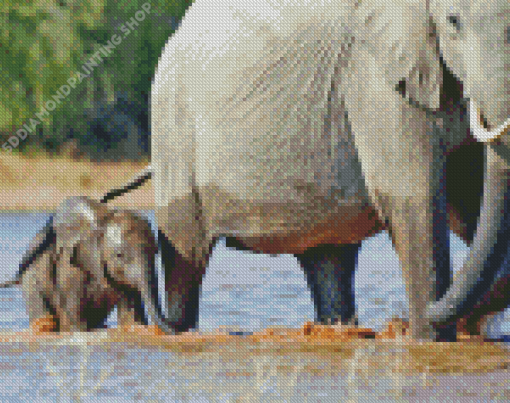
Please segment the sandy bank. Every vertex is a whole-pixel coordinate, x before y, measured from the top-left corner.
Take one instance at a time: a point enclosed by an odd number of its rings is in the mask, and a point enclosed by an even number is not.
[[[114,163],[110,162],[96,163],[84,160],[78,161],[66,158],[52,158],[42,157],[32,158],[2,153],[0,157],[0,209],[7,210],[20,210],[24,211],[53,210],[67,197],[82,195],[98,199],[108,190],[122,185],[147,165],[147,162],[141,163]],[[150,181],[141,188],[119,198],[111,203],[112,205],[142,209],[152,209],[154,197]]]

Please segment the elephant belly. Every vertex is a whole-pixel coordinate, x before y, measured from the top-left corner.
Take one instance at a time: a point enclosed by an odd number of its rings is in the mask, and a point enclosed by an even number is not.
[[[320,192],[311,183],[308,187],[288,198],[273,198],[249,199],[239,198],[237,193],[229,193],[226,189],[211,186],[199,189],[201,208],[207,230],[211,237],[225,236],[232,241],[236,240],[242,247],[265,253],[298,253],[310,247],[320,244],[341,244],[357,242],[383,229],[377,213],[365,198],[339,201],[331,190],[329,195]],[[279,193],[276,189],[274,194],[286,193],[283,187]]]
[[[377,212],[370,206],[360,210],[355,207],[345,207],[343,215],[333,216],[328,217],[326,221],[318,223],[304,223],[305,228],[299,231],[295,231],[283,234],[272,234],[255,237],[248,237],[236,236],[231,238],[227,238],[227,246],[231,246],[263,253],[274,254],[301,254],[307,249],[320,245],[329,244],[337,245],[344,244],[356,243],[384,229],[385,225],[379,220]]]

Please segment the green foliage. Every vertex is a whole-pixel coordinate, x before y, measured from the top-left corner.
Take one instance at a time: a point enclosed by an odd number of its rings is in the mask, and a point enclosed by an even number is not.
[[[4,116],[2,128],[18,127],[42,108],[44,104],[72,74],[83,53],[83,42],[78,34],[78,29],[83,26],[93,29],[101,24],[103,4],[102,0],[69,1],[66,6],[60,6],[61,2],[48,0],[22,2],[10,1],[3,5],[0,14],[1,21],[0,30],[0,48],[2,72],[0,86],[3,95],[2,102],[3,108],[8,111]],[[51,125],[51,118],[43,122]],[[5,116],[11,116],[10,122],[6,121]]]
[[[97,106],[114,102],[119,93],[142,105],[146,105],[155,68],[163,47],[172,31],[170,21],[171,17],[181,19],[192,0],[22,0],[6,0],[0,7],[0,133],[12,135],[45,107],[47,101],[52,100],[61,86],[67,84],[70,78],[77,77],[76,72],[85,73],[82,67],[94,54],[102,56],[102,60],[82,82],[44,118],[31,135],[41,137],[37,140],[30,137],[21,144],[34,141],[39,144],[47,144],[52,148],[62,142],[72,129],[75,136],[80,136],[87,130],[88,122]],[[150,12],[142,22],[136,21],[127,36],[121,30],[142,8],[145,3],[150,3]],[[111,42],[114,35],[121,39],[121,43],[113,47],[111,54],[105,58],[99,51]]]

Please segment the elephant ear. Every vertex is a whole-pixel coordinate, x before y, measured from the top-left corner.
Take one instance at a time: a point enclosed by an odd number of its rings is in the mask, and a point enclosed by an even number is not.
[[[416,54],[420,55],[415,61],[404,80],[403,95],[411,101],[413,101],[424,107],[431,109],[439,109],[440,105],[440,92],[443,80],[442,67],[436,47],[435,35],[434,35],[430,26],[430,35],[427,35],[426,42],[423,47]]]
[[[55,230],[58,250],[63,247],[68,248],[74,248],[81,242],[87,239],[97,237],[101,232],[103,228],[103,223],[108,216],[109,212],[106,206],[84,197],[72,197],[64,201],[59,207],[53,218],[53,225]]]
[[[373,0],[361,3],[356,12],[358,26],[362,27],[360,34],[360,41],[375,60],[387,84],[400,91],[411,102],[430,109],[438,109],[440,104],[440,92],[442,84],[442,68],[434,28],[428,11],[427,2],[419,0],[398,0],[390,2],[386,0]]]
[[[70,222],[59,223],[55,225],[56,238],[57,250],[68,249],[72,249],[78,246],[80,242],[95,236],[95,234],[99,232],[99,229],[95,223],[81,219],[82,220],[77,219],[76,221]]]

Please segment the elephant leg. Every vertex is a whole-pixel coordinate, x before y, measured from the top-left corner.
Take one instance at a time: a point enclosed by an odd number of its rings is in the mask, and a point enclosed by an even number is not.
[[[404,204],[396,203],[387,203],[388,198],[382,200],[383,211],[388,211],[394,219],[391,219],[390,234],[403,269],[403,277],[409,300],[409,308],[410,336],[417,339],[435,339],[439,341],[456,341],[455,327],[453,324],[439,328],[433,329],[430,321],[427,320],[424,313],[428,302],[438,300],[446,293],[451,281],[449,236],[446,213],[446,195],[438,189],[436,197],[419,201],[415,206],[412,199]],[[432,200],[433,206],[428,205]]]
[[[29,318],[29,327],[31,331],[36,333],[57,331],[59,324],[56,313],[49,299],[49,295],[43,287],[51,284],[41,283],[35,270],[26,272],[23,279],[22,287],[24,298],[26,302],[26,307]],[[42,258],[40,264],[44,264],[44,258]]]
[[[176,332],[184,332],[196,327],[198,322],[199,310],[199,302],[203,275],[205,274],[206,262],[189,259],[182,256],[168,239],[162,231],[158,231],[158,241],[165,274],[165,293],[167,296],[167,324]]]
[[[143,305],[141,297],[139,292],[137,296],[135,292],[125,292],[123,296],[119,300],[117,304],[118,326],[126,328],[138,325],[146,326],[148,323],[147,318],[145,314]]]
[[[497,148],[490,146],[486,148],[487,158],[482,207],[479,223],[470,251],[469,255],[462,268],[457,274],[453,284],[441,300],[428,306],[426,315],[438,326],[453,322],[479,309],[479,313],[490,312],[499,309],[508,301],[499,295],[501,290],[507,290],[507,281],[509,273],[505,260],[508,253],[508,241],[510,234],[510,171],[508,161],[497,154]],[[478,313],[474,313],[468,327],[473,328],[473,323],[479,320]]]
[[[55,245],[53,242],[44,252],[33,261],[24,273],[22,284],[22,290],[26,305],[27,312],[29,316],[29,322],[30,330],[37,333],[44,332],[57,331],[59,326],[59,320],[57,310],[55,309],[54,290],[54,259]]]
[[[358,253],[361,243],[342,245],[325,245],[309,249],[302,254],[295,255],[305,272],[314,303],[317,321],[326,324],[334,324],[338,322],[357,325],[354,295],[354,274],[357,262]]]
[[[372,55],[367,54],[365,60],[352,66],[358,73],[349,77],[354,81],[346,83],[345,103],[369,195],[382,220],[387,222],[393,244],[400,261],[409,302],[409,335],[415,339],[431,340],[438,337],[431,323],[424,315],[428,303],[435,300],[445,292],[450,282],[450,257],[446,210],[446,201],[444,177],[445,169],[445,152],[438,138],[434,134],[433,126],[425,110],[411,105],[390,87],[378,85],[377,78],[379,74]],[[352,93],[349,88],[357,88]],[[357,81],[362,76],[363,82]]]
[[[59,255],[57,259],[56,286],[56,300],[55,304],[60,321],[60,332],[81,331],[86,331],[88,326],[86,319],[83,314],[86,309],[86,299],[85,286],[91,280],[84,271],[70,263],[71,255],[68,250],[64,249]]]

